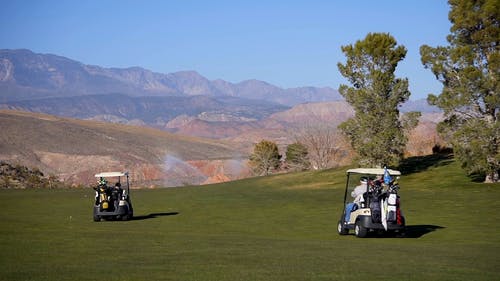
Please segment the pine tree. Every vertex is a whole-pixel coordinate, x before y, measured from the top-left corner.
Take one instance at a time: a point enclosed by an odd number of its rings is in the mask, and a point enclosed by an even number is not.
[[[500,29],[499,25],[500,5],[499,0],[449,0],[450,7],[449,18],[452,24],[449,34],[447,38],[449,46],[432,47],[425,45],[421,46],[420,51],[422,63],[434,73],[436,77],[444,86],[440,96],[428,95],[428,102],[443,109],[446,118],[438,127],[440,133],[452,143],[455,155],[467,172],[485,174],[485,182],[499,182],[500,154],[499,148],[500,136],[500,88],[499,84],[500,68]]]
[[[408,80],[395,77],[394,73],[398,64],[405,56],[407,52],[405,46],[398,46],[396,40],[388,33],[369,33],[364,40],[359,40],[353,45],[342,46],[342,50],[347,58],[346,65],[339,63],[338,67],[341,74],[346,77],[352,86],[343,85],[339,86],[339,92],[355,110],[355,116],[340,125],[340,128],[350,141],[351,145],[359,156],[359,164],[366,166],[380,167],[384,165],[398,165],[403,156],[407,140],[405,133],[418,123],[419,113],[411,113],[402,118],[397,107],[408,100],[410,94],[408,87]]]
[[[279,169],[281,156],[279,152],[277,144],[271,141],[263,140],[254,146],[254,152],[250,156],[250,160],[249,164],[255,174],[260,175],[268,175],[275,170]]]
[[[291,170],[306,170],[310,168],[310,163],[308,157],[308,151],[306,146],[299,142],[294,143],[287,146],[286,155],[286,162]]]

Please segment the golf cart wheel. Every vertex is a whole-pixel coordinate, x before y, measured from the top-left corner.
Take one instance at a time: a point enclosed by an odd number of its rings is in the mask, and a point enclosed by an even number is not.
[[[406,236],[406,227],[402,227],[404,228],[395,232],[395,237],[400,238],[405,238]]]
[[[366,237],[368,233],[368,229],[363,226],[360,221],[357,221],[355,225],[355,233],[356,237],[362,238]]]
[[[93,218],[94,222],[100,222],[101,221],[101,217],[97,215],[94,215]]]
[[[348,229],[343,227],[343,222],[341,221],[339,221],[337,226],[338,234],[341,235],[347,235],[349,230]]]
[[[133,217],[133,212],[129,212],[128,214],[122,216],[121,219],[123,221],[127,221],[132,219]]]

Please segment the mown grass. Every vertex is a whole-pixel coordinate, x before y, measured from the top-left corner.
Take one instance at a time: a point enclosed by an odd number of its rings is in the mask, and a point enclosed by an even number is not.
[[[300,173],[242,180],[236,182],[207,186],[132,191],[136,219],[128,222],[92,222],[92,190],[0,190],[0,280],[364,280],[500,280],[500,223],[495,212],[500,206],[500,184],[477,184],[465,176],[456,163],[446,159],[430,159],[426,165],[401,178],[401,195],[408,226],[408,238],[374,237],[359,239],[352,235],[340,236],[336,233],[336,224],[342,209],[344,185],[344,170]]]

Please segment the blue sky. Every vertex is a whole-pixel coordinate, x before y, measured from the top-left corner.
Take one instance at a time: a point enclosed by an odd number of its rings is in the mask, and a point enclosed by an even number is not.
[[[429,70],[424,69],[420,61],[419,47],[424,44],[435,46],[448,44],[445,39],[451,25],[447,18],[449,7],[446,0],[436,0],[318,1],[314,0],[304,1],[238,1],[146,0],[142,1],[120,0],[49,1],[45,0],[0,0],[0,49],[26,48],[38,53],[48,53],[60,55],[88,64],[110,67],[126,67],[139,66],[156,72],[167,73],[185,70],[194,70],[211,80],[222,79],[235,83],[249,79],[259,79],[284,88],[310,86],[338,88],[340,84],[348,82],[338,73],[337,62],[345,62],[345,57],[339,48],[364,38],[368,32],[387,32],[408,49],[407,57],[398,66],[396,76],[408,78],[413,99],[425,98],[428,93],[440,94],[441,86]]]

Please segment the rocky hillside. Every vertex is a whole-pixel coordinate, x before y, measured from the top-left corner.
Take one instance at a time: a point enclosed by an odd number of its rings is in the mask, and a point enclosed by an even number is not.
[[[168,125],[169,129],[179,134],[228,140],[237,144],[240,149],[248,153],[252,151],[253,145],[263,139],[271,140],[283,147],[296,141],[296,136],[301,133],[304,129],[320,127],[336,128],[341,123],[354,115],[354,111],[350,105],[343,101],[300,104],[290,109],[275,113],[259,121],[243,122],[228,121],[224,122],[205,120],[199,116],[182,116],[171,121]],[[407,155],[424,155],[432,153],[432,147],[437,144],[443,144],[441,138],[437,135],[436,128],[437,123],[442,120],[442,113],[423,113],[420,119],[419,124],[410,134],[407,149]]]
[[[268,117],[268,119],[282,123],[286,123],[290,125],[300,126],[302,124],[312,124],[320,122],[328,123],[332,126],[336,126],[354,115],[354,111],[350,105],[343,101],[332,101],[334,102],[311,103],[297,105],[290,109],[280,112],[275,113]]]
[[[59,188],[66,187],[55,175],[51,175],[45,176],[40,170],[36,169],[31,169],[25,166],[19,165],[13,165],[3,161],[0,161],[0,188],[6,188],[4,189],[15,188],[19,188],[23,189],[28,188]]]
[[[189,168],[194,164],[204,163],[208,165],[217,160],[224,167],[224,161],[232,161],[230,165],[237,166],[232,159],[245,159],[231,144],[222,142],[175,135],[150,128],[64,118],[41,114],[0,110],[0,159],[13,165],[20,164],[30,167],[36,167],[45,174],[54,174],[66,182],[92,183],[96,180],[92,176],[99,171],[130,170],[134,184],[144,186],[155,185],[200,184],[219,176],[217,169],[211,169],[215,174],[199,173],[200,168]],[[241,168],[231,170],[244,172],[244,160],[240,160]],[[238,178],[240,174],[227,174],[230,179]],[[169,161],[176,158],[175,162]]]

